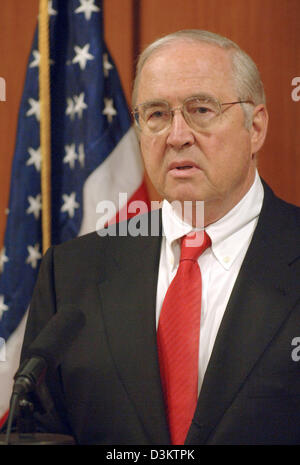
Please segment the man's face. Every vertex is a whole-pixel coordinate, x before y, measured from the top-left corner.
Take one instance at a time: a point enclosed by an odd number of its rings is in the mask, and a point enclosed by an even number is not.
[[[169,201],[201,200],[205,201],[206,222],[214,221],[221,217],[239,201],[248,190],[253,182],[255,174],[255,146],[252,129],[247,130],[244,123],[245,119],[241,104],[221,107],[223,112],[206,130],[196,131],[187,124],[179,110],[175,112],[171,127],[157,134],[146,134],[142,131],[140,137],[141,149],[147,171],[154,186],[161,196]],[[207,94],[222,102],[233,102],[245,97],[238,95],[234,86],[230,56],[228,52],[214,45],[179,41],[163,48],[152,55],[145,64],[141,73],[137,96],[137,105],[145,102],[161,100],[167,101],[171,108],[180,106],[185,99],[202,94]]]

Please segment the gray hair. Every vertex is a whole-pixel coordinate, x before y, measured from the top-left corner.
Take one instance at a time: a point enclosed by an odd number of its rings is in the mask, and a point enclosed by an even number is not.
[[[232,60],[232,67],[235,86],[238,96],[242,100],[252,100],[255,105],[266,103],[264,88],[256,65],[249,55],[245,52],[234,42],[229,39],[217,34],[203,30],[191,29],[193,30],[184,30],[169,34],[156,40],[147,47],[141,54],[137,62],[136,75],[134,82],[132,96],[132,104],[134,109],[136,104],[139,81],[141,72],[146,62],[153,53],[167,45],[183,40],[185,41],[206,43],[215,45],[231,52]],[[249,128],[251,124],[252,120],[251,116],[252,114],[250,105],[243,103],[242,105],[245,115],[245,126]]]

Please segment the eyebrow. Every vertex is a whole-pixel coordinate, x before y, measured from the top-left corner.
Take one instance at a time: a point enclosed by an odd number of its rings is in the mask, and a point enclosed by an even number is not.
[[[171,107],[170,103],[167,101],[162,99],[162,100],[156,99],[158,100],[154,100],[143,102],[135,106],[136,110],[137,109],[142,106],[147,109],[148,108],[162,104],[165,104]],[[182,103],[190,99],[196,99],[198,98],[204,100],[217,100],[217,98],[210,94],[204,93],[197,93],[197,94],[187,97]]]
[[[136,109],[142,106],[147,109],[148,108],[153,106],[157,106],[163,104],[169,105],[170,106],[169,102],[168,102],[164,100],[151,100],[153,101],[148,101],[140,103],[141,104],[136,105]]]
[[[210,94],[206,93],[200,93],[191,96],[184,100],[186,100],[195,98],[196,99],[198,98],[204,100],[218,100],[217,97],[214,96]]]

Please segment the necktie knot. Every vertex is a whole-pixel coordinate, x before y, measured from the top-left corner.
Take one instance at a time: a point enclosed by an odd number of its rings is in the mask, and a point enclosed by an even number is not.
[[[190,233],[182,238],[181,248],[181,252],[180,261],[185,260],[191,260],[196,261],[199,257],[211,244],[211,239],[205,231],[199,231]]]

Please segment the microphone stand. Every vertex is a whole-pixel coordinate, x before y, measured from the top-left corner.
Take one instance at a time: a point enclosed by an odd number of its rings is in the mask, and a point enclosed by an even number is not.
[[[75,307],[67,305],[60,311],[56,313],[45,326],[27,350],[27,357],[22,364],[14,377],[14,382],[10,404],[10,409],[7,424],[6,434],[4,444],[75,444],[74,438],[70,436],[51,434],[52,435],[35,433],[34,420],[34,405],[43,408],[39,412],[46,413],[50,421],[54,422],[53,430],[59,429],[62,424],[60,419],[56,411],[53,400],[44,381],[47,370],[52,371],[58,367],[62,360],[63,356],[85,323],[85,318],[82,312]],[[11,434],[12,424],[17,416],[17,434]],[[34,403],[28,400],[28,395],[34,395]]]
[[[11,396],[9,415],[7,421],[6,434],[0,434],[0,445],[75,445],[75,441],[73,437],[68,435],[48,433],[37,433],[34,418],[34,403],[25,396],[21,396],[17,393],[15,393]],[[16,419],[17,429],[17,433],[12,433],[12,427],[15,419]],[[52,418],[56,417],[53,413],[52,408],[44,410],[51,414]],[[47,401],[49,401],[50,396],[47,392]],[[49,405],[52,407],[53,403]]]

